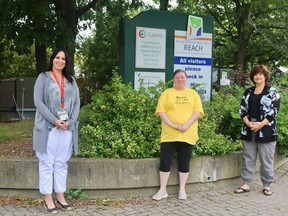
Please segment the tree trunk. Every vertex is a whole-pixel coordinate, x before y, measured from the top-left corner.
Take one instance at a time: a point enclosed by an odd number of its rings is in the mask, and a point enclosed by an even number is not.
[[[184,12],[185,12],[185,1],[183,0],[178,0],[178,10]]]
[[[60,34],[56,35],[56,47],[62,47],[66,49],[69,55],[71,60],[69,66],[73,74],[74,72],[74,61],[75,43],[77,32],[77,26],[78,22],[77,13],[76,1],[74,0],[56,0],[52,2],[54,3],[57,17],[57,22],[56,31]]]
[[[169,0],[160,0],[160,10],[168,11],[166,10],[168,10],[168,6]]]
[[[35,45],[35,52],[36,66],[36,70],[37,74],[39,74],[48,68],[47,66],[46,57],[47,56],[46,53],[46,45],[42,44],[36,42]]]
[[[56,31],[60,34],[56,35],[56,46],[58,47],[62,47],[66,49],[71,59],[71,61],[69,67],[70,67],[72,72],[74,73],[74,60],[75,46],[75,42],[78,31],[77,27],[78,23],[78,18],[88,11],[90,9],[96,5],[96,3],[100,1],[101,0],[93,0],[83,7],[78,9],[77,8],[76,0],[52,0],[52,1],[55,6],[56,13],[57,17],[57,22]]]
[[[246,76],[247,78],[246,71],[246,66],[247,62],[246,61],[247,49],[247,45],[248,45],[251,33],[250,25],[249,25],[248,21],[251,7],[250,3],[244,3],[241,5],[239,1],[239,4],[236,4],[236,7],[238,7],[237,11],[239,11],[239,18],[237,23],[238,35],[239,39],[238,40],[238,50],[236,58],[236,64],[235,68],[236,74],[235,73],[236,84],[240,86],[245,86]]]
[[[243,87],[244,85],[245,87],[245,81],[247,76],[246,75],[245,69],[246,69],[245,65],[246,65],[245,59],[246,55],[246,49],[247,43],[244,41],[240,41],[238,45],[238,51],[236,59],[236,69],[235,67],[236,74],[235,78],[236,80],[236,84]]]

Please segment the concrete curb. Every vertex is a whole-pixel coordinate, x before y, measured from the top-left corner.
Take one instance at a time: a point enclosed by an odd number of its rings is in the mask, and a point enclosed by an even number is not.
[[[159,158],[143,159],[113,159],[101,158],[97,159],[77,158],[71,158],[69,162],[68,181],[68,187],[74,189],[81,189],[87,192],[90,197],[107,198],[111,197],[116,198],[125,198],[139,196],[149,196],[156,192],[159,186],[159,177],[158,173],[159,163]],[[187,192],[201,191],[226,186],[241,184],[240,176],[242,159],[242,152],[235,152],[221,156],[202,156],[192,159],[190,163],[190,173],[187,185]],[[0,196],[27,196],[36,198],[41,196],[38,191],[38,158],[0,158]],[[176,194],[178,190],[177,162],[173,161],[172,169],[168,189],[170,194]],[[275,155],[274,166],[276,170],[288,160],[285,156]],[[259,161],[256,169],[259,171]]]

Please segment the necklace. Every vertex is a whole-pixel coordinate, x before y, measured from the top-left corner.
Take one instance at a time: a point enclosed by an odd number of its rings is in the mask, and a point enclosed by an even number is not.
[[[262,93],[262,92],[264,88],[265,87],[260,87],[260,89],[255,88],[254,93],[258,94],[261,93]]]

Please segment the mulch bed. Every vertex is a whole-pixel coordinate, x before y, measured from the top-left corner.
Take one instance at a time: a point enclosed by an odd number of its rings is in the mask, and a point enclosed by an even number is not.
[[[36,156],[35,155],[35,153],[33,150],[32,138],[22,138],[20,139],[11,141],[1,142],[0,143],[0,157],[23,157],[27,158]]]

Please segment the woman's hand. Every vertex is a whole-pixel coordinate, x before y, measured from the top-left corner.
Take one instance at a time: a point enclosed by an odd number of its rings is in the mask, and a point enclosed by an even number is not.
[[[171,122],[171,124],[169,126],[173,128],[178,130],[180,126],[181,125],[177,124]]]
[[[249,128],[253,131],[256,132],[266,125],[269,121],[266,119],[265,119],[261,122],[252,122],[252,126]]]
[[[178,130],[182,132],[184,132],[193,124],[198,120],[201,114],[201,113],[197,111],[197,112],[192,113],[191,117],[183,124],[178,127]]]
[[[178,127],[178,129],[179,131],[184,132],[189,128],[189,125],[185,124],[181,125]]]
[[[261,129],[258,123],[260,122],[250,122],[250,127],[248,126],[250,129],[251,130],[255,132],[256,132],[260,129]]]
[[[58,121],[55,121],[54,125],[58,128],[64,130],[68,129],[69,125],[67,121],[60,120],[56,120]]]
[[[247,124],[247,127],[251,129],[253,125],[255,122],[253,122],[247,121],[246,126]]]
[[[181,125],[173,123],[171,123],[170,126],[171,127],[182,132],[185,132],[188,128],[189,126],[185,124]]]

